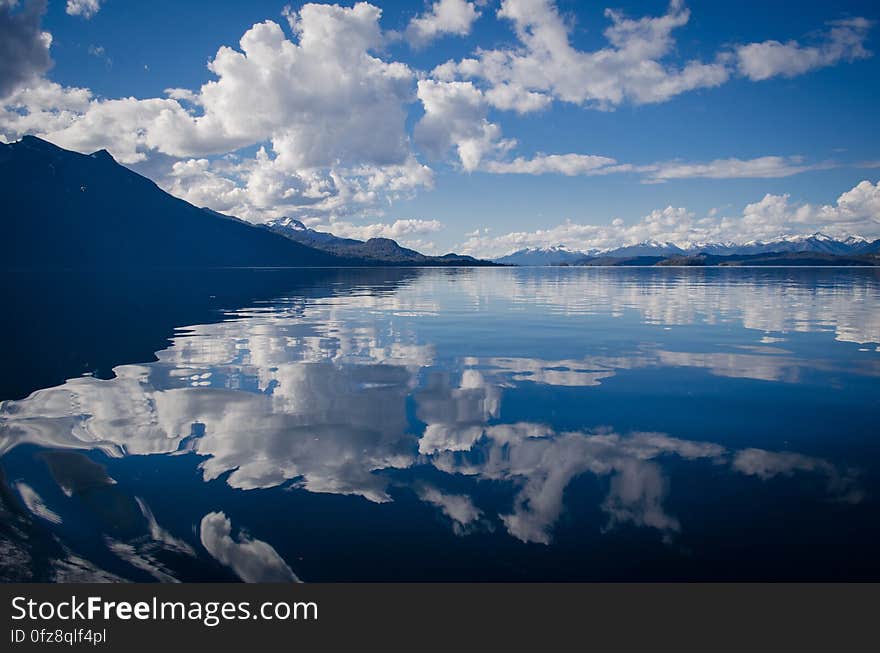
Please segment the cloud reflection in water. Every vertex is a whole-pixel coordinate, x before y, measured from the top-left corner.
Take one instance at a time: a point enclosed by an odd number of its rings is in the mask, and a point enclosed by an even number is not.
[[[601,503],[607,532],[624,524],[655,530],[668,540],[687,527],[667,506],[671,480],[664,468],[669,460],[702,461],[733,473],[764,480],[801,473],[825,478],[828,497],[852,503],[863,499],[857,472],[809,455],[677,438],[661,432],[622,432],[594,426],[586,414],[581,429],[556,428],[543,413],[528,421],[505,421],[505,395],[528,384],[593,392],[624,370],[702,368],[717,376],[797,384],[805,371],[880,377],[880,361],[872,354],[862,360],[811,357],[768,345],[788,340],[788,333],[833,331],[836,341],[880,342],[880,311],[865,310],[877,305],[877,285],[868,277],[858,277],[846,287],[769,284],[745,275],[710,283],[700,275],[661,274],[627,283],[603,273],[490,270],[447,277],[432,271],[393,293],[355,292],[240,311],[219,324],[186,326],[154,363],[118,366],[112,380],[82,377],[0,405],[0,454],[26,443],[53,450],[99,450],[111,457],[195,452],[204,481],[219,479],[238,491],[290,486],[311,492],[356,496],[377,504],[393,501],[392,486],[408,483],[420,501],[438,510],[458,535],[466,535],[493,519],[521,542],[550,544],[572,480],[586,474],[606,480],[607,493]],[[298,580],[272,545],[233,528],[225,512],[213,510],[199,520],[201,547],[244,580]],[[137,499],[148,533],[137,542],[106,539],[109,550],[161,581],[174,577],[153,555],[155,548],[195,557],[194,548],[159,525],[147,503]],[[447,313],[461,317],[462,339],[468,339],[468,321],[487,311],[513,324],[524,309],[529,311],[508,341],[481,337],[469,352],[451,354],[438,344],[432,321]],[[752,344],[737,339],[702,352],[674,349],[647,326],[719,325],[737,321]],[[425,467],[451,478],[508,485],[512,490],[510,508],[491,515],[476,492],[451,491],[418,476]],[[642,339],[622,345],[590,342],[590,319],[596,316],[634,330],[624,316],[636,310]],[[521,345],[518,333],[533,328],[535,341],[542,345],[541,320],[553,325],[552,341],[565,355],[545,358],[510,354]],[[62,520],[27,483],[15,485],[29,512],[46,520]],[[394,471],[411,470],[414,480],[395,479]]]

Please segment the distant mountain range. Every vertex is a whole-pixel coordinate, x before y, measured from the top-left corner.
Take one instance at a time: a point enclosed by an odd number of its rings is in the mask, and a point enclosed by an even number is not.
[[[66,150],[33,136],[25,136],[18,142],[0,145],[0,195],[2,199],[3,254],[0,258],[1,268],[145,268],[347,266],[406,265],[491,265],[466,256],[431,257],[403,248],[390,239],[372,239],[364,243],[303,228],[306,238],[301,239],[294,221],[261,227],[208,209],[198,208],[161,190],[155,183],[117,163],[104,149],[87,156]]]
[[[745,261],[752,257],[752,261],[772,259],[778,264],[785,264],[786,259],[795,264],[807,265],[806,260],[829,262],[836,257],[850,257],[852,264],[873,265],[878,263],[873,259],[880,254],[880,239],[872,241],[857,237],[851,237],[841,240],[819,233],[809,235],[785,236],[771,241],[755,241],[742,244],[732,243],[711,243],[697,244],[684,248],[669,242],[647,241],[632,245],[602,250],[596,249],[585,251],[570,250],[562,246],[523,249],[494,260],[500,264],[527,266],[588,265],[651,265],[663,261],[682,261],[692,259],[689,264],[715,265]],[[802,254],[822,255],[811,259]]]
[[[340,237],[328,232],[319,231],[306,227],[301,221],[288,217],[268,222],[262,225],[269,230],[301,244],[340,256],[361,258],[375,263],[386,263],[419,265],[444,264],[476,265],[483,263],[472,257],[454,254],[449,254],[442,256],[428,256],[401,246],[394,240],[386,238],[371,238],[366,241]]]

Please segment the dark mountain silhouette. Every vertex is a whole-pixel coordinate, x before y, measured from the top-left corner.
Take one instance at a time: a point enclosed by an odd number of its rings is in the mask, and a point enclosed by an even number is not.
[[[351,265],[363,263],[309,248],[247,223],[200,209],[161,190],[154,182],[116,163],[104,149],[89,156],[69,151],[28,135],[18,142],[0,145],[0,185],[4,206],[4,267],[99,267],[136,266],[185,268],[211,266],[306,266]]]
[[[3,222],[4,244],[1,268],[100,268],[145,267],[156,268],[419,265],[464,265],[485,264],[469,257],[426,257],[386,239],[372,239],[366,243],[352,241],[349,247],[316,247],[231,216],[194,206],[161,190],[155,183],[117,163],[105,149],[89,155],[69,151],[30,135],[13,144],[0,144],[0,192],[3,198]]]

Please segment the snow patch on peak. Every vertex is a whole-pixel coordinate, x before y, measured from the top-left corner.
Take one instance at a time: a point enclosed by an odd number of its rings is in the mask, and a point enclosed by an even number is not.
[[[296,219],[288,217],[284,217],[278,220],[272,220],[266,223],[268,226],[276,226],[298,231],[308,231],[308,228],[300,221]]]

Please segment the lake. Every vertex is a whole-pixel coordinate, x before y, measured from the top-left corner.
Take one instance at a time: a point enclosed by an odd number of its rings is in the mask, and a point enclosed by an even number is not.
[[[404,268],[357,270],[226,270],[83,276],[49,272],[12,274],[7,290],[0,405],[0,574],[4,580],[258,581],[649,580],[880,580],[880,273],[871,269]]]

